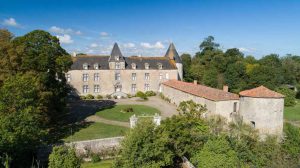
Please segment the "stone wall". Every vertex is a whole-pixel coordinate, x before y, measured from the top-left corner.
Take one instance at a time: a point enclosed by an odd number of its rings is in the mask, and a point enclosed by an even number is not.
[[[239,108],[239,100],[218,101],[214,101],[210,100],[200,97],[187,93],[181,91],[167,86],[165,85],[163,85],[162,90],[163,95],[167,97],[171,100],[171,103],[173,103],[177,106],[183,101],[193,100],[195,102],[199,104],[205,105],[208,111],[208,115],[212,114],[215,115],[220,115],[226,118],[228,120],[226,121],[231,121],[231,114],[233,111],[234,103],[237,103],[237,111]]]
[[[283,130],[283,117],[284,103],[284,99],[282,98],[259,98],[245,97],[241,97],[240,100],[240,114],[242,117],[244,122],[254,126],[255,128],[259,130],[261,134],[270,134],[281,135]]]
[[[81,155],[86,154],[87,151],[88,153],[88,150],[93,153],[98,153],[104,150],[115,149],[119,147],[120,146],[120,142],[125,138],[123,137],[114,137],[112,138],[108,138],[91,140],[83,141],[79,141],[68,143],[65,144],[68,146],[73,146],[75,149],[77,154]]]
[[[69,83],[74,87],[78,95],[85,95],[89,94],[98,95],[104,95],[111,94],[115,92],[115,84],[118,82],[122,85],[122,92],[129,94],[136,94],[131,90],[132,84],[136,84],[136,91],[145,91],[145,84],[150,84],[150,90],[157,92],[159,91],[159,87],[162,82],[166,81],[170,79],[178,79],[178,74],[177,69],[171,70],[129,70],[124,70],[72,70],[67,73],[70,74],[71,80]],[[83,94],[83,85],[89,85],[89,93]],[[100,85],[100,93],[94,93],[94,85]],[[83,74],[85,73],[89,74],[89,78],[87,82],[83,82]],[[115,81],[115,73],[120,73],[121,77],[121,81]],[[100,81],[94,81],[94,73],[99,73]],[[150,80],[145,80],[145,73],[150,73]],[[132,80],[132,73],[136,73],[136,80]],[[162,75],[162,79],[160,79],[160,72]],[[168,75],[168,79],[167,78]]]

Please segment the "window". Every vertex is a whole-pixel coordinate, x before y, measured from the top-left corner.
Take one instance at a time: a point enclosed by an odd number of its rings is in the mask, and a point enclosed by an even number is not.
[[[252,127],[255,128],[255,122],[254,121],[250,121]]]
[[[149,73],[145,73],[145,80],[150,80],[150,74]]]
[[[119,56],[115,56],[115,60],[118,61],[119,61]]]
[[[147,63],[145,63],[145,69],[149,69],[149,64]]]
[[[116,73],[115,76],[115,80],[121,80],[121,78],[120,73]]]
[[[115,63],[115,69],[121,69],[120,63]]]
[[[99,93],[100,91],[100,86],[98,85],[94,85],[94,93]]]
[[[83,74],[83,80],[84,82],[88,81],[88,74]]]
[[[94,69],[97,70],[99,69],[99,64],[94,64]]]
[[[88,93],[89,91],[88,85],[83,85],[83,93]]]
[[[162,80],[163,78],[163,74],[161,72],[159,75],[159,79]]]
[[[132,80],[135,81],[136,79],[136,73],[132,73]]]
[[[99,78],[99,73],[94,73],[94,81],[99,81],[100,77]]]
[[[83,64],[83,69],[86,70],[88,69],[88,64],[86,63]]]
[[[145,84],[145,91],[150,91],[150,84]]]
[[[237,102],[234,102],[233,108],[233,112],[237,112]]]
[[[132,69],[136,69],[136,64],[134,63],[131,64],[132,68]]]
[[[166,73],[166,79],[169,79],[169,75],[170,74]]]
[[[70,82],[71,80],[71,74],[66,74],[66,78],[67,82]]]
[[[132,84],[131,89],[132,92],[136,92],[136,84]]]
[[[162,64],[160,63],[158,63],[158,69],[162,69]]]

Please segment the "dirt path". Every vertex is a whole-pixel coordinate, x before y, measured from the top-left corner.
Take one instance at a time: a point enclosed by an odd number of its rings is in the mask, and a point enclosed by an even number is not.
[[[94,115],[87,117],[85,120],[85,121],[90,122],[100,122],[106,124],[119,126],[126,127],[130,127],[129,122],[124,122],[112,120],[105,119],[95,115]]]

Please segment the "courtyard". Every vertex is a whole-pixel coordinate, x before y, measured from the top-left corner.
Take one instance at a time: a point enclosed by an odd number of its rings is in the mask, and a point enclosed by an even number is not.
[[[149,101],[141,101],[137,98],[108,100],[79,100],[73,101],[69,103],[69,111],[68,119],[70,123],[68,128],[64,129],[66,131],[64,137],[62,137],[62,141],[66,142],[86,140],[105,138],[112,137],[123,136],[129,129],[129,119],[132,115],[141,116],[154,116],[156,113],[162,116],[162,119],[178,114],[177,110],[175,105],[168,103],[157,96],[149,97]],[[129,112],[125,111],[129,109]]]

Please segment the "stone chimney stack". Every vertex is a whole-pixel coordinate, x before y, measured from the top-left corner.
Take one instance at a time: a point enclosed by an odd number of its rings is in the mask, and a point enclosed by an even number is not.
[[[194,85],[197,85],[197,80],[195,80],[193,81]]]
[[[224,85],[223,87],[223,91],[228,92],[229,89],[227,85]]]

